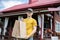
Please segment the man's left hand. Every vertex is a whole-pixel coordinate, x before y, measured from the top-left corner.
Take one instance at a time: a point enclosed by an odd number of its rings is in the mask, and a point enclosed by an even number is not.
[[[27,39],[30,37],[28,34]]]

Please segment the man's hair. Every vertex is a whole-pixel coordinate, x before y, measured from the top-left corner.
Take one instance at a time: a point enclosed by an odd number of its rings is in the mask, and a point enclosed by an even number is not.
[[[33,9],[29,8],[30,9],[26,10],[26,12],[33,13]]]

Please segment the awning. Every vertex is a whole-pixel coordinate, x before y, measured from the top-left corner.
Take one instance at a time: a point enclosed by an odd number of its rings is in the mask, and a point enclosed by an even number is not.
[[[39,12],[44,12],[55,11],[60,11],[60,10],[59,6],[58,8],[49,8],[46,10],[42,10]]]
[[[48,11],[60,11],[60,8],[48,8]]]
[[[11,7],[7,9],[5,9],[1,11],[0,12],[6,12],[10,11],[19,10],[26,8],[28,8],[32,7],[30,8],[40,6],[44,5],[44,6],[49,4],[60,3],[60,1],[58,0],[41,0],[33,3],[28,4],[18,5]]]

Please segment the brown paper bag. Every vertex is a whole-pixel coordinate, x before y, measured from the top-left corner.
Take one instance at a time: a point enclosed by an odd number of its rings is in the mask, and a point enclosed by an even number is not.
[[[25,38],[26,36],[26,24],[24,22],[16,20],[14,26],[12,34],[12,37],[21,38]]]
[[[20,38],[25,38],[27,36],[26,33],[26,24],[24,22],[20,21]]]
[[[12,33],[12,37],[20,38],[20,22],[17,20],[16,20],[14,25]]]

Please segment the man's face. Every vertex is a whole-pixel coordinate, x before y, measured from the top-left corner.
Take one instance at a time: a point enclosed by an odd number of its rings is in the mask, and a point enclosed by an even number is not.
[[[32,13],[26,12],[28,17],[32,16],[34,14]]]

